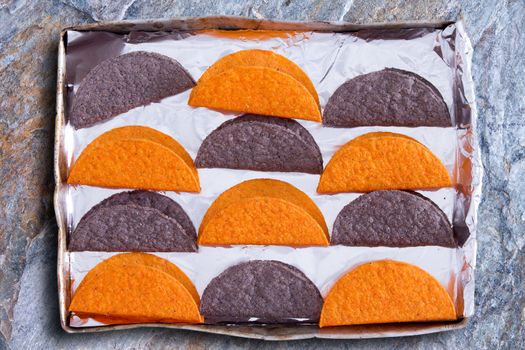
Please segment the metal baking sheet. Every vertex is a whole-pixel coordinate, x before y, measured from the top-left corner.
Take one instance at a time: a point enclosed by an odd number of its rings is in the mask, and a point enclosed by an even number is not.
[[[59,48],[55,168],[57,183],[55,205],[59,227],[59,253],[58,266],[61,318],[63,328],[70,332],[86,332],[137,327],[143,325],[119,325],[105,326],[93,320],[68,317],[67,309],[71,293],[89,270],[114,253],[81,252],[69,253],[65,250],[67,233],[92,206],[119,190],[82,186],[69,186],[64,183],[71,163],[88,143],[105,131],[124,125],[143,125],[153,127],[177,139],[194,159],[202,139],[224,121],[235,116],[201,108],[192,108],[187,105],[188,92],[142,107],[136,108],[104,123],[85,129],[75,130],[67,124],[67,109],[81,80],[90,69],[106,58],[137,50],[154,51],[177,59],[197,80],[209,65],[228,53],[248,48],[270,49],[291,59],[302,67],[316,86],[322,107],[340,84],[355,76],[387,67],[394,67],[416,72],[434,84],[442,94],[456,123],[455,128],[387,128],[381,127],[342,129],[324,128],[317,123],[299,121],[313,136],[320,147],[325,165],[336,150],[350,139],[370,131],[390,131],[402,133],[417,139],[428,147],[441,159],[457,183],[455,188],[420,192],[438,204],[453,223],[458,236],[468,238],[462,248],[454,249],[438,247],[388,248],[345,247],[341,246],[298,248],[271,246],[238,246],[230,248],[199,247],[199,253],[163,253],[159,255],[175,263],[186,272],[201,294],[209,281],[227,267],[248,259],[275,259],[297,266],[312,280],[324,296],[339,276],[353,267],[366,261],[389,258],[414,264],[427,270],[449,290],[463,321],[435,323],[342,327],[323,329],[313,326],[233,326],[158,324],[152,326],[190,329],[264,339],[293,339],[314,337],[355,338],[418,334],[463,327],[474,311],[474,273],[476,246],[475,232],[476,210],[480,196],[481,170],[477,145],[473,132],[476,118],[470,63],[472,51],[461,22],[443,24],[397,24],[390,28],[386,26],[358,27],[348,24],[271,22],[235,18],[219,17],[213,18],[179,19],[155,22],[101,24],[69,29],[63,33]],[[164,192],[183,206],[197,228],[209,205],[222,191],[244,180],[259,177],[269,177],[287,181],[307,193],[321,209],[330,229],[340,209],[359,194],[318,195],[315,190],[319,176],[295,173],[267,173],[221,169],[198,169],[203,191],[199,194]],[[257,40],[234,39],[199,30],[216,28],[285,29],[289,34]]]

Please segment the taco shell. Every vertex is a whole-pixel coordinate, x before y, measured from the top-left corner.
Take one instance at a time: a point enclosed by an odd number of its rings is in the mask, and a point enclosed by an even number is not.
[[[325,298],[320,320],[320,327],[349,325],[410,322],[455,320],[457,315],[451,298],[443,286],[432,276],[418,267],[409,264],[387,260],[382,260],[364,264],[352,270],[337,281]]]
[[[213,75],[197,85],[192,91],[188,104],[194,107],[205,107],[214,109],[245,113],[251,113],[278,117],[300,119],[321,122],[321,114],[316,100],[303,84],[291,76],[287,74],[272,68],[257,66],[238,66],[217,74]]]
[[[377,190],[406,189],[433,189],[452,186],[452,182],[447,170],[438,158],[427,148],[417,141],[405,135],[390,133],[375,132],[357,137],[344,145],[336,152],[325,168],[321,176],[317,191],[321,193],[366,192]]]
[[[198,243],[204,245],[232,245],[236,244],[277,245],[304,246],[313,245],[327,246],[329,242],[328,230],[322,214],[316,205],[307,195],[286,182],[269,179],[256,179],[247,181],[233,187],[221,194],[209,208],[202,221],[199,231]]]
[[[175,266],[167,261],[161,263],[162,259],[139,253],[117,255],[101,263],[88,273],[75,292],[69,310],[77,314],[94,318],[113,318],[120,321],[127,320],[133,323],[144,322],[200,323],[204,321],[199,312],[198,296],[191,282],[184,273]]]
[[[77,184],[115,188],[134,188],[191,192],[200,192],[198,175],[191,158],[181,145],[169,136],[148,127],[136,126],[128,126],[108,131],[100,136],[87,146],[73,165],[68,178],[68,184]]]

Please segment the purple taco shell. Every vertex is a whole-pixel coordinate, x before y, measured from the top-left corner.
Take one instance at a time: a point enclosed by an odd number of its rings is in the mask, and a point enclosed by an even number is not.
[[[95,210],[100,207],[105,207],[115,205],[122,205],[129,204],[156,209],[165,215],[173,219],[179,223],[190,238],[191,237],[196,237],[196,230],[191,220],[185,211],[177,202],[166,196],[156,192],[144,190],[135,190],[133,191],[117,193],[105,199],[90,210],[90,212]]]
[[[168,197],[153,192],[140,190],[136,191],[118,193],[101,202],[84,215],[69,238],[69,250],[74,251],[140,251],[149,252],[156,251],[193,252],[197,250],[195,229],[189,218],[182,208]]]
[[[321,173],[323,166],[321,153],[317,144],[309,132],[295,120],[255,115],[244,115],[224,123],[207,136],[200,147],[195,162],[197,168],[219,168],[242,169],[260,171],[299,172],[317,174]]]
[[[81,82],[74,96],[73,104],[69,114],[70,123],[77,129],[89,127],[123,113],[133,108],[161,100],[166,97],[178,94],[193,87],[195,82],[186,70],[175,59],[156,53],[139,51],[125,54],[105,60],[92,69]]]
[[[323,124],[332,127],[386,126],[397,126],[414,127],[423,126],[446,127],[452,126],[452,121],[445,101],[435,86],[417,74],[399,69],[389,68],[382,70],[358,76],[346,82],[339,87],[330,98],[323,112]]]
[[[331,240],[331,245],[404,247],[433,245],[447,247],[458,247],[451,225],[446,216],[435,203],[419,194],[404,191],[392,190],[381,190],[362,195],[344,207],[338,215],[334,223]]]
[[[281,262],[270,260],[255,260],[232,266],[224,271],[210,282],[202,295],[200,309],[206,323],[252,322],[263,323],[318,322],[323,302],[322,296],[317,288],[301,271],[292,266]]]

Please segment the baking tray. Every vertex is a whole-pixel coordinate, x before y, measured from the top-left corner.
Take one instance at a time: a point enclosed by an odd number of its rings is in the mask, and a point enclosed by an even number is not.
[[[408,37],[427,28],[454,28],[449,34],[452,38],[454,52],[440,54],[453,62],[448,62],[457,68],[452,92],[454,113],[457,127],[464,130],[464,139],[459,148],[457,164],[463,171],[456,171],[456,191],[465,197],[460,208],[454,208],[453,219],[456,236],[466,238],[470,233],[471,239],[467,242],[475,255],[476,245],[475,234],[476,212],[481,192],[481,169],[477,144],[474,133],[476,118],[472,80],[470,73],[470,64],[472,49],[461,22],[441,22],[381,23],[370,25],[359,25],[348,23],[310,22],[284,22],[220,16],[222,17],[180,18],[164,20],[130,21],[91,24],[67,28],[61,32],[58,55],[57,108],[54,164],[56,185],[54,205],[59,229],[57,270],[58,276],[60,318],[63,329],[71,333],[83,333],[142,327],[159,327],[192,330],[243,337],[272,340],[283,340],[313,338],[337,338],[342,339],[387,337],[423,334],[462,328],[466,326],[468,317],[452,322],[392,324],[338,327],[320,329],[316,326],[297,325],[237,326],[161,324],[112,325],[95,327],[79,328],[69,326],[67,306],[69,302],[69,256],[66,252],[67,229],[64,204],[60,199],[66,189],[63,184],[67,173],[67,161],[64,150],[64,131],[67,94],[66,89],[66,36],[68,30],[81,31],[103,31],[117,33],[128,33],[134,31],[156,32],[161,31],[195,31],[207,29],[245,29],[332,32],[345,32],[369,29],[380,29],[369,35],[396,33],[402,33]],[[466,305],[466,314],[473,314],[473,301]],[[474,282],[469,284],[469,291],[465,291],[473,296]]]

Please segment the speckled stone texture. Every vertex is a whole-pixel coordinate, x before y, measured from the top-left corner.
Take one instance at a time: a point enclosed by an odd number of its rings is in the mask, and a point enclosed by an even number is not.
[[[98,0],[0,0],[0,181],[2,188],[0,199],[0,329],[0,348],[25,349],[85,349],[208,348],[213,349],[257,347],[263,349],[365,348],[428,349],[525,348],[525,179],[525,3],[521,0],[452,1],[356,0],[258,0],[251,2],[240,0],[195,1],[191,0],[116,0],[111,2]],[[52,205],[52,156],[56,70],[56,52],[59,32],[62,27],[101,20],[152,18],[179,16],[230,15],[293,20],[342,20],[360,23],[405,20],[453,20],[462,13],[475,50],[473,67],[479,113],[478,131],[486,175],[484,182],[484,197],[479,211],[478,254],[476,281],[476,313],[467,328],[458,331],[417,337],[352,341],[309,340],[292,342],[274,343],[163,329],[141,329],[101,334],[67,335],[59,327],[56,279],[56,233]]]

